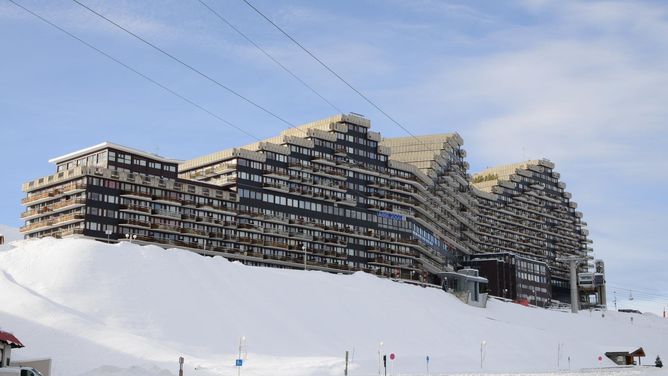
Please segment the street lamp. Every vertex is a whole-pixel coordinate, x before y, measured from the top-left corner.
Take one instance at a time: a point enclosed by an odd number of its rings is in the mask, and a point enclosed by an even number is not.
[[[125,235],[126,239],[128,239],[130,242],[131,245],[134,239],[135,240],[137,239],[137,235],[135,234],[131,235],[126,233]]]

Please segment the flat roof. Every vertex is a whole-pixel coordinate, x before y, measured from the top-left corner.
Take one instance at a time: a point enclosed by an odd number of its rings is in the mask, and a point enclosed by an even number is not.
[[[63,162],[104,149],[110,148],[159,161],[167,163],[172,163],[177,164],[181,162],[180,160],[176,160],[163,157],[156,154],[146,152],[136,149],[108,142],[102,142],[102,143],[79,150],[65,155],[50,159],[48,162],[57,164]]]

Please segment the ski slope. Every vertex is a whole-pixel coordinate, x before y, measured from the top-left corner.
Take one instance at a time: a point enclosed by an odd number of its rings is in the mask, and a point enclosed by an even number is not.
[[[388,374],[426,374],[426,356],[430,356],[430,374],[449,373],[551,372],[557,370],[557,347],[562,343],[560,369],[568,369],[568,356],[571,369],[610,367],[612,362],[597,357],[614,348],[642,346],[648,355],[643,361],[652,365],[657,354],[668,360],[668,321],[653,315],[633,315],[614,312],[582,312],[578,315],[533,308],[492,300],[486,310],[468,306],[443,291],[397,283],[361,273],[346,276],[317,272],[249,267],[220,258],[203,257],[186,251],[125,243],[111,245],[84,239],[18,241],[0,251],[0,327],[15,334],[27,347],[13,352],[13,358],[53,357],[53,375],[164,376],[178,373],[177,357],[185,356],[187,376],[237,375],[235,366],[240,336],[247,339],[247,358],[242,375],[343,375],[343,354],[348,349],[352,359],[350,375],[377,375],[379,343],[383,342],[382,353],[396,353],[396,361],[388,366]],[[659,370],[634,368],[623,372],[665,374]],[[481,369],[480,352],[484,340],[484,360]],[[594,374],[620,373],[600,369]]]

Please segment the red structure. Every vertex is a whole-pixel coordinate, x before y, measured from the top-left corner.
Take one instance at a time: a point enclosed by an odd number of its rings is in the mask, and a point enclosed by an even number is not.
[[[0,331],[0,367],[9,366],[11,355],[11,348],[20,348],[25,346],[12,334],[7,332]]]

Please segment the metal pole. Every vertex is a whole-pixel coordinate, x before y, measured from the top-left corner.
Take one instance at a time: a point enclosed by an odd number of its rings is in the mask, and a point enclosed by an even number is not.
[[[383,344],[383,342],[381,342],[379,343],[378,352],[378,375],[381,376],[381,371],[382,363],[381,352]]]
[[[579,309],[579,302],[577,286],[577,260],[573,259],[570,259],[570,272],[571,304],[571,309],[572,313],[578,313]]]
[[[179,357],[179,376],[183,376],[183,369],[184,359],[183,357]]]
[[[614,307],[616,311],[617,310],[617,306],[616,291],[613,291],[614,301],[613,299],[614,303]]]
[[[345,363],[344,376],[348,376],[348,368],[349,356],[349,352],[347,351],[345,351]]]
[[[242,359],[242,345],[245,338],[245,337],[242,336],[240,339],[239,344],[238,358],[236,359]],[[238,373],[238,376],[240,376],[241,372],[241,366],[237,366]]]
[[[305,242],[302,246],[302,249],[304,253],[304,269],[306,272],[307,268],[307,248]]]
[[[481,370],[483,368],[484,352],[484,348],[486,344],[486,342],[484,339],[481,343],[480,352],[480,366]]]

